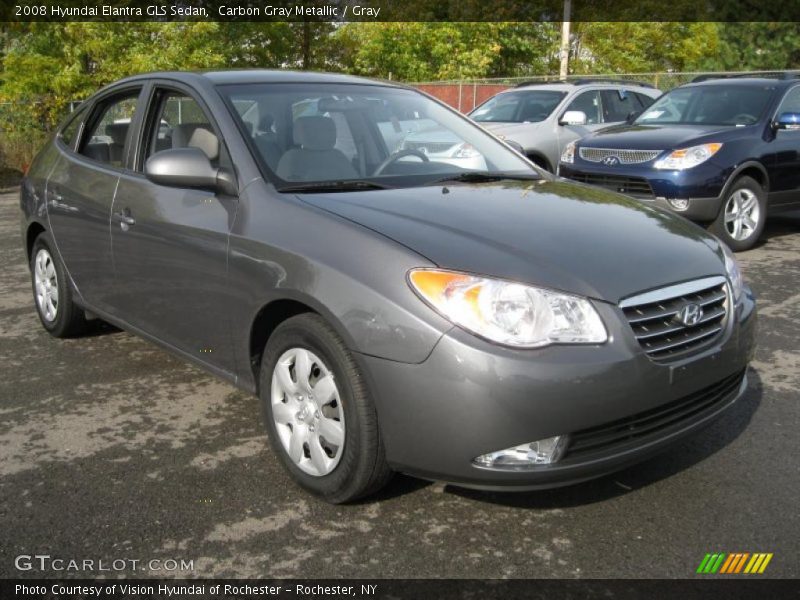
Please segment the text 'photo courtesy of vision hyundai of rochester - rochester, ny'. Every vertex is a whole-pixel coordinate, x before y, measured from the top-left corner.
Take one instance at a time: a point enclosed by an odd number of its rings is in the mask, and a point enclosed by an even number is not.
[[[731,251],[715,237],[684,218],[618,193],[564,180],[540,168],[469,119],[412,88],[346,76],[253,70],[197,73],[154,73],[124,79],[99,91],[69,116],[32,164],[21,189],[21,228],[32,277],[34,303],[43,326],[55,337],[77,336],[91,319],[100,319],[157,343],[260,398],[269,440],[291,477],[305,489],[332,502],[347,502],[378,490],[396,471],[473,488],[529,490],[564,485],[597,477],[643,459],[696,432],[736,403],[747,386],[746,369],[755,347],[756,305]],[[406,138],[427,130],[446,131],[471,160],[468,168],[404,146]]]

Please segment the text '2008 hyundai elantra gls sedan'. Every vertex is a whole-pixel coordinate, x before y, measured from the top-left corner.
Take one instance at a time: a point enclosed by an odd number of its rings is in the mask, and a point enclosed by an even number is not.
[[[125,79],[98,92],[66,120],[32,165],[21,190],[22,230],[31,269],[35,304],[43,326],[56,337],[77,335],[90,318],[100,318],[155,342],[260,397],[270,441],[291,476],[306,489],[335,503],[355,499],[381,488],[394,470],[477,488],[536,489],[587,480],[641,460],[714,419],[735,403],[746,387],[746,368],[754,348],[756,304],[729,249],[687,220],[617,194],[562,180],[539,170],[509,147],[454,111],[413,89],[349,77],[307,73],[241,71],[149,74]],[[450,132],[470,167],[431,158],[437,148],[404,148],[404,137],[427,129]]]

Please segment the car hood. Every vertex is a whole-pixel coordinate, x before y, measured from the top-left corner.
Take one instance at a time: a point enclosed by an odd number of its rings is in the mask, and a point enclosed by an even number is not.
[[[406,189],[299,195],[300,200],[360,224],[416,251],[440,267],[508,279],[596,298],[615,303],[625,296],[669,284],[725,272],[717,240],[683,218],[615,193],[565,181],[548,179],[537,181],[507,181],[495,183],[443,185]]]
[[[715,140],[709,138],[725,136],[734,128],[724,126],[680,125],[665,126],[655,125],[619,125],[598,131],[581,140],[578,145],[582,147],[647,150],[667,150],[689,146]]]

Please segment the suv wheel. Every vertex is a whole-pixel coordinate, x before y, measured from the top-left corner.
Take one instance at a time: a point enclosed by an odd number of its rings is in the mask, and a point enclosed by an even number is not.
[[[32,248],[30,266],[32,278],[34,300],[38,315],[43,326],[53,336],[59,338],[71,337],[86,331],[87,323],[83,310],[74,303],[73,296],[64,267],[51,248],[53,247],[49,234],[41,233],[35,240]]]
[[[710,226],[710,230],[719,237],[734,251],[742,251],[751,248],[756,242],[763,231],[766,214],[766,195],[759,183],[750,177],[744,175],[736,181],[729,191],[717,218]]]
[[[391,476],[391,471],[386,463],[375,410],[358,367],[340,337],[319,315],[307,313],[285,320],[271,335],[263,356],[260,381],[260,398],[271,445],[294,480],[304,488],[332,503],[348,502],[376,491],[385,485]]]

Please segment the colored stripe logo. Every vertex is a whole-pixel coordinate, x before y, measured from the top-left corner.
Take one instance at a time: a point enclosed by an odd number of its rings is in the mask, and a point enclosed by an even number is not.
[[[707,553],[698,567],[696,573],[701,574],[762,574],[773,557],[773,553]]]

